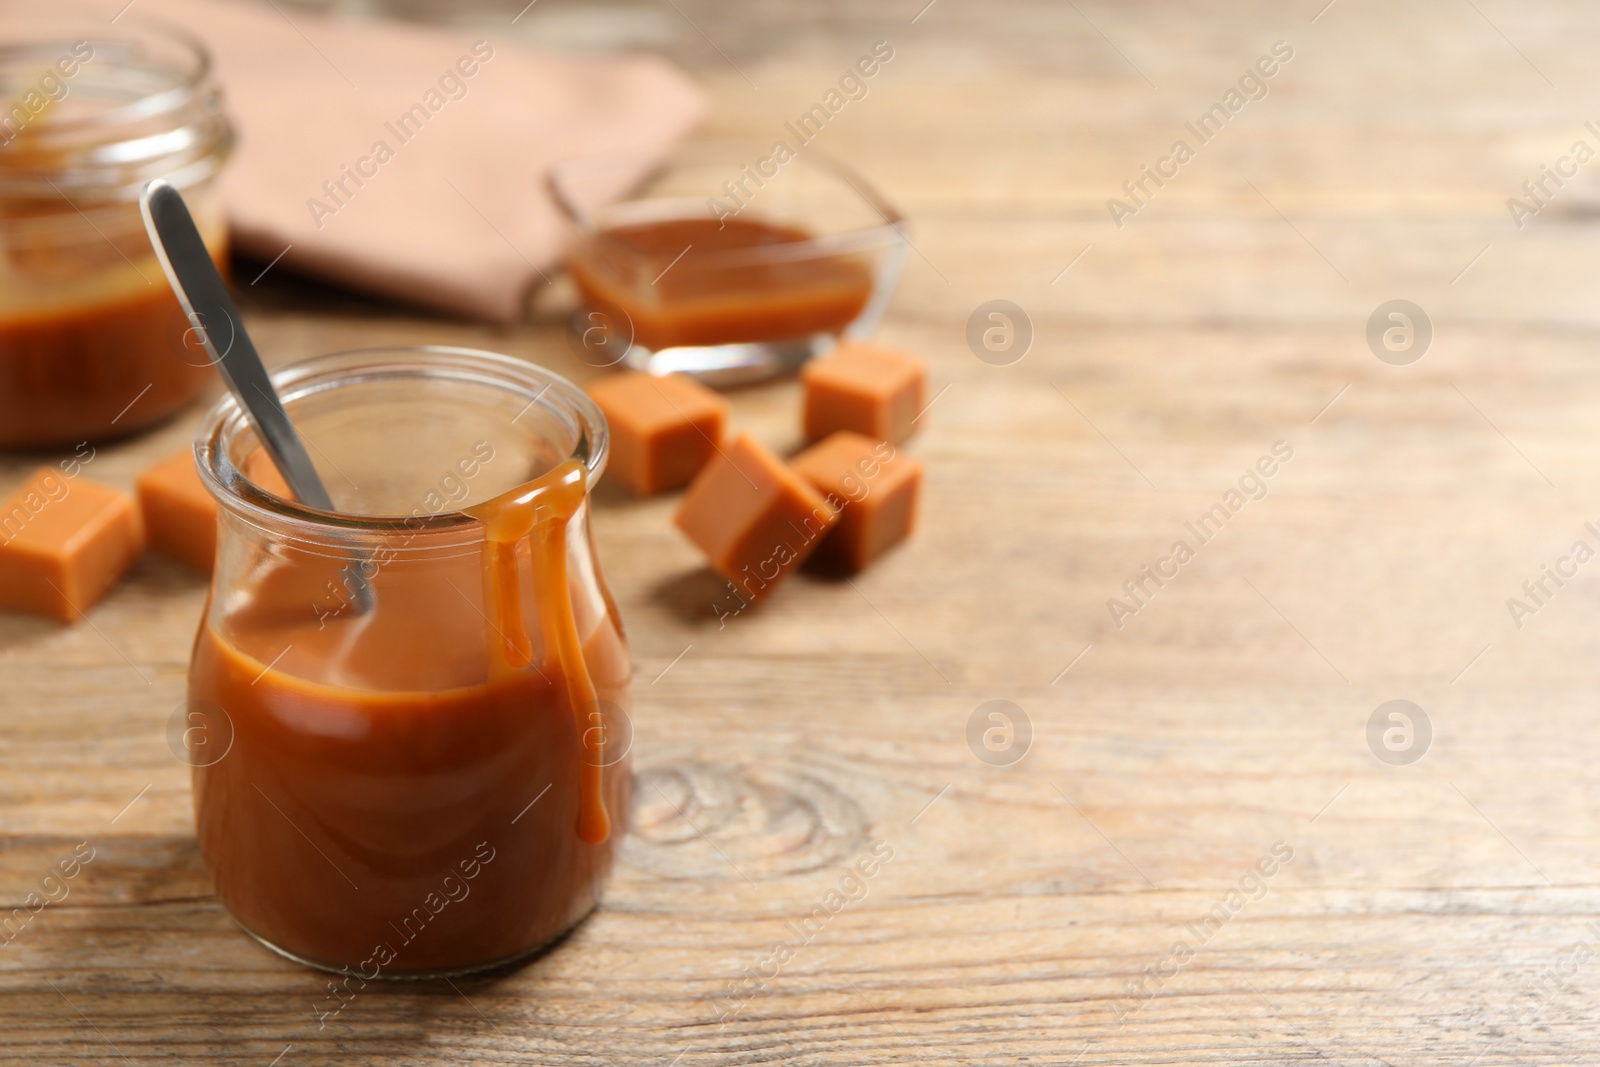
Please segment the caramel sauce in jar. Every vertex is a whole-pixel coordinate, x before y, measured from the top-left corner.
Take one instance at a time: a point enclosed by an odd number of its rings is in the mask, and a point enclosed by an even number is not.
[[[0,265],[0,386],[0,448],[48,446],[127,435],[166,418],[195,400],[218,379],[194,329],[190,326],[146,243],[141,263],[106,262],[92,250],[70,267],[58,259],[45,271],[29,268],[30,255],[6,244],[7,263]],[[226,232],[218,225],[204,238],[219,268],[226,275]],[[0,231],[19,231],[13,220],[0,216]],[[136,252],[142,229],[123,243]],[[53,287],[40,284],[53,273],[60,279]]]

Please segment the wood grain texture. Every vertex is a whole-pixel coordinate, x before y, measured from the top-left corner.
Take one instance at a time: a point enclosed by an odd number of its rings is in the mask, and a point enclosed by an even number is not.
[[[395,13],[550,48],[656,48],[694,70],[715,100],[708,134],[772,138],[878,38],[893,41],[897,58],[818,140],[877,181],[914,218],[917,250],[880,336],[925,354],[941,396],[911,448],[927,467],[925,520],[915,540],[850,585],[803,578],[722,628],[708,606],[716,585],[668,521],[673,501],[598,495],[596,533],[636,658],[635,825],[602,910],[535,963],[487,978],[371,987],[319,1030],[324,978],[278,959],[238,931],[213,897],[193,839],[187,773],[165,744],[204,591],[198,577],[152,557],[78,627],[0,616],[0,904],[13,907],[80,841],[97,850],[70,889],[0,951],[0,1063],[55,1064],[1038,1064],[1373,1063],[1464,1066],[1595,1063],[1600,955],[1600,797],[1591,768],[1600,733],[1600,586],[1585,568],[1518,628],[1505,604],[1600,519],[1600,306],[1592,300],[1600,169],[1580,172],[1520,231],[1504,202],[1579,137],[1599,95],[1600,12],[1574,2],[1216,4],[937,0],[877,4],[542,1],[511,27],[519,3],[393,1]],[[250,326],[273,360],[384,342],[477,344],[583,375],[560,341],[554,304],[510,332],[420,317],[275,275],[248,290]],[[1296,58],[1134,218],[1113,226],[1104,203],[1280,38]],[[1119,630],[1105,606],[1279,440],[1295,451],[1255,500]],[[880,841],[894,850],[864,894],[815,931],[772,976],[748,979],[838,883],[842,866]],[[1378,362],[1363,335],[1374,307],[1397,296],[1422,304],[1436,327],[1427,357],[1405,368]],[[991,367],[966,348],[968,314],[995,297],[1023,305],[1037,334],[1020,363]],[[990,699],[1014,700],[1033,724],[1031,751],[1009,768],[981,763],[966,743],[969,715]],[[1426,708],[1435,737],[1420,763],[1389,767],[1367,749],[1368,716],[1395,697]],[[735,421],[781,451],[798,445],[795,385],[780,383],[735,394]],[[145,438],[101,450],[91,475],[121,485],[193,432],[193,413]],[[1294,855],[1234,911],[1227,895],[1279,841]],[[0,490],[16,483],[39,457],[0,460]]]

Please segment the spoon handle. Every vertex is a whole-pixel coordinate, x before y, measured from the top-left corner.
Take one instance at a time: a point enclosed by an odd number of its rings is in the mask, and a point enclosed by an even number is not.
[[[214,365],[245,409],[268,454],[299,502],[326,511],[336,510],[272,384],[238,312],[178,190],[163,179],[148,182],[140,199],[141,214],[166,277]]]
[[[230,390],[243,407],[262,444],[295,497],[304,505],[330,512],[337,510],[292,424],[195,225],[181,194],[170,183],[157,178],[146,185],[140,199],[141,213],[155,251],[171,287],[205,349]],[[365,563],[356,555],[344,567],[358,615],[365,615],[374,606],[374,592],[364,573]]]

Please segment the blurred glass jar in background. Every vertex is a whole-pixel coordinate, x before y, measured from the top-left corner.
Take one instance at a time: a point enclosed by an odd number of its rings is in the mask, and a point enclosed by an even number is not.
[[[138,196],[147,180],[164,176],[184,193],[213,257],[225,264],[226,226],[214,185],[235,141],[203,45],[175,27],[130,16],[109,27],[19,14],[0,7],[0,253],[0,447],[42,447],[126,435],[177,412],[216,378],[203,349],[167,285],[139,217]]]

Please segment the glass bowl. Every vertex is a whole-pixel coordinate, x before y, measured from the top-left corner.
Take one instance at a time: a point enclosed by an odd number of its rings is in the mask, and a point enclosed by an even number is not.
[[[904,217],[850,168],[803,144],[722,141],[690,143],[663,160],[644,149],[584,157],[556,165],[546,183],[564,222],[567,267],[584,301],[571,322],[573,350],[593,365],[623,364],[658,374],[686,372],[712,385],[740,384],[787,373],[844,338],[868,337],[881,317],[903,267],[907,247]]]

